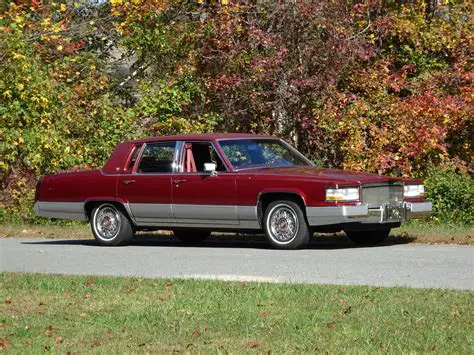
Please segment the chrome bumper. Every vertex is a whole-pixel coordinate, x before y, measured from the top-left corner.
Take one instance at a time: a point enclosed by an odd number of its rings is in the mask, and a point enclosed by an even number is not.
[[[354,206],[339,206],[317,207],[307,207],[306,212],[309,225],[314,226],[348,223],[381,223],[398,223],[412,219],[426,219],[431,215],[432,209],[432,202],[423,202],[421,203],[404,203],[400,205],[393,206],[386,204],[380,206],[376,208],[369,208],[367,204]]]

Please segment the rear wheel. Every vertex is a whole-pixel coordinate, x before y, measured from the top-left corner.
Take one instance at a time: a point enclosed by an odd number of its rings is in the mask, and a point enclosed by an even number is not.
[[[202,230],[173,230],[174,236],[184,243],[189,244],[198,244],[202,242],[209,237],[211,233],[210,231]]]
[[[354,243],[360,245],[373,245],[378,244],[386,240],[388,237],[391,229],[385,229],[366,231],[345,231],[346,236]]]
[[[295,202],[287,200],[278,200],[270,203],[265,212],[263,223],[265,233],[270,243],[275,247],[282,249],[297,249],[303,247],[309,242],[310,236],[309,230],[301,207]]]
[[[93,235],[100,245],[109,246],[115,246],[128,244],[132,239],[134,234],[132,225],[127,216],[114,205],[109,203],[104,203],[94,208],[91,215],[91,227]]]

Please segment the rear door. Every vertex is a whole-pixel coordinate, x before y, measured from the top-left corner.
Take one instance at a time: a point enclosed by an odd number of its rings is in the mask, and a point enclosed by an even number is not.
[[[174,141],[166,141],[164,142],[156,142],[146,143],[140,147],[137,146],[131,153],[126,169],[126,173],[120,175],[118,183],[118,194],[129,203],[130,210],[137,224],[145,226],[161,225],[174,222],[174,218],[171,206],[172,180],[173,172],[176,165],[177,153],[177,143]]]

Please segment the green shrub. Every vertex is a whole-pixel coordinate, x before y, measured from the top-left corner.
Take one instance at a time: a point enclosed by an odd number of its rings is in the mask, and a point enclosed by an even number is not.
[[[435,220],[441,222],[467,224],[473,224],[474,220],[474,181],[469,175],[457,172],[452,166],[448,168],[433,168],[429,171],[425,181],[426,194],[427,198],[433,202],[434,211],[438,213],[432,217]]]

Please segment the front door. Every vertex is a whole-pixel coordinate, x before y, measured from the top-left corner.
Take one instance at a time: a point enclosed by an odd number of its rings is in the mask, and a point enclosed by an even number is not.
[[[198,227],[215,228],[238,225],[236,206],[236,190],[235,183],[236,177],[235,173],[228,171],[211,142],[203,141],[189,141],[184,144],[181,154],[179,172],[174,173],[172,179],[172,206],[177,225],[192,227]],[[204,163],[216,163],[216,173],[204,172]]]
[[[126,174],[121,174],[118,183],[118,190],[119,196],[128,201],[130,210],[138,225],[157,226],[169,224],[174,222],[174,218],[171,206],[172,180],[173,171],[175,166],[176,152],[176,142],[163,142],[147,143],[139,149],[139,153],[132,152],[131,159],[139,160],[135,163],[129,163],[129,167],[130,171]]]

